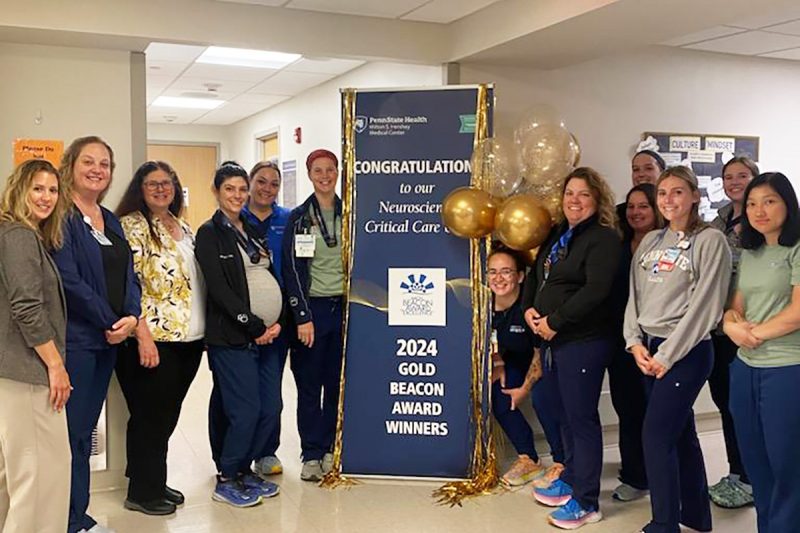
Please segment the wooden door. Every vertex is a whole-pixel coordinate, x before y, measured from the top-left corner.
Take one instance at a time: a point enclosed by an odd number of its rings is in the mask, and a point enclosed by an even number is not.
[[[211,217],[217,207],[216,200],[212,192],[212,182],[214,173],[218,163],[217,147],[213,145],[148,144],[148,159],[166,161],[174,168],[184,189],[185,203],[184,216],[194,231],[203,223]]]
[[[273,161],[278,163],[279,159],[279,148],[278,137],[277,133],[260,139],[261,143],[261,159],[267,161]]]

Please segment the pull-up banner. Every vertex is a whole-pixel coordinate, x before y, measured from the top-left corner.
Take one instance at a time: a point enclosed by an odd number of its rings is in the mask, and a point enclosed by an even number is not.
[[[342,472],[349,474],[452,478],[467,478],[473,447],[472,411],[470,402],[472,314],[469,286],[470,274],[469,241],[449,234],[441,220],[441,203],[448,193],[458,187],[469,185],[478,92],[477,87],[445,87],[440,89],[355,91],[355,145],[353,231],[353,247],[346,354],[342,454]]]

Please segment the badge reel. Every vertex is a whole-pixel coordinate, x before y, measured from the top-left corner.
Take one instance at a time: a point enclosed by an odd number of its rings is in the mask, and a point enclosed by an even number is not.
[[[297,234],[295,237],[295,253],[297,258],[314,258],[316,239],[313,234]]]
[[[103,233],[96,229],[91,225],[91,218],[87,216],[83,216],[83,221],[89,226],[91,235],[100,245],[105,246],[112,246],[113,244]]]

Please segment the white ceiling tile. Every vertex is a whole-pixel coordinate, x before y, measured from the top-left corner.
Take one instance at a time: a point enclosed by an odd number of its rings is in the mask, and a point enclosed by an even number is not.
[[[796,47],[800,47],[800,37],[757,31],[748,32],[711,40],[687,46],[686,48],[727,53],[750,55],[762,54]]]
[[[176,77],[171,75],[165,75],[146,73],[146,84],[148,88],[152,87],[161,89],[165,88],[175,81]]]
[[[195,60],[207,47],[203,46],[183,45],[177,44],[153,42],[149,44],[145,51],[145,55],[148,61],[153,60],[191,62]]]
[[[166,61],[155,60],[151,61],[149,59],[146,63],[146,75],[171,76],[175,77],[181,74],[192,62]]]
[[[796,60],[800,61],[800,48],[795,48],[786,50],[764,54],[759,57],[777,58],[782,59]]]
[[[200,90],[182,89],[171,87],[162,92],[162,95],[172,97],[199,98],[205,98],[223,101],[230,101],[241,93],[240,92],[224,91],[218,91],[212,92],[205,90]]]
[[[305,57],[287,66],[284,71],[316,73],[333,74],[339,75],[364,64],[364,61],[327,58],[305,58]]]
[[[794,21],[788,22],[763,28],[763,31],[793,35],[800,36],[800,20],[796,20]]]
[[[187,124],[196,120],[208,112],[208,110],[200,109],[170,108],[149,106],[147,109],[147,121],[161,123]]]
[[[217,85],[216,90],[223,92],[240,93],[246,91],[254,86],[255,82],[245,81],[235,81],[222,78],[197,78],[186,76],[182,76],[174,81],[169,88],[187,91],[203,91],[207,90],[206,84],[212,84]]]
[[[408,20],[441,23],[446,24],[462,18],[499,1],[500,0],[434,0],[425,4],[405,15],[401,18]]]
[[[415,9],[428,2],[430,0],[397,0],[387,1],[365,0],[291,0],[286,7],[299,9],[334,13],[391,18],[397,18]]]
[[[268,6],[273,7],[279,7],[286,3],[287,0],[215,0],[218,1],[232,3],[248,4]]]
[[[243,93],[231,99],[231,103],[234,104],[238,103],[264,105],[264,108],[273,106],[290,98],[290,96],[282,95]]]
[[[751,29],[758,29],[795,20],[800,18],[800,4],[792,7],[787,7],[780,10],[773,10],[742,20],[738,20],[734,22],[728,23],[729,25]],[[758,12],[758,4],[753,3],[754,12]]]
[[[194,63],[186,71],[184,75],[188,77],[197,78],[210,78],[223,79],[237,81],[243,81],[258,82],[263,80],[275,73],[278,69],[265,69],[212,64],[206,64]]]
[[[234,103],[229,103],[215,110],[213,110],[195,121],[198,124],[204,124],[227,125],[243,119],[266,109],[266,107],[260,104]]]
[[[294,95],[335,77],[335,75],[330,74],[310,73],[282,71],[256,86],[248,92],[258,94]]]
[[[682,46],[708,40],[744,32],[748,30],[729,26],[717,26],[708,29],[674,38],[660,43],[661,45],[676,46]]]

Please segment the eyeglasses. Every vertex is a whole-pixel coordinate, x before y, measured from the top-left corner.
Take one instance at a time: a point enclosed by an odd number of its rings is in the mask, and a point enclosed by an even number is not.
[[[174,189],[174,184],[172,180],[168,181],[154,181],[144,182],[143,185],[148,191],[153,192],[160,189],[167,191]]]
[[[511,278],[516,272],[515,270],[508,268],[504,268],[499,270],[494,269],[490,269],[486,272],[489,278],[493,278],[499,276],[506,278]]]

